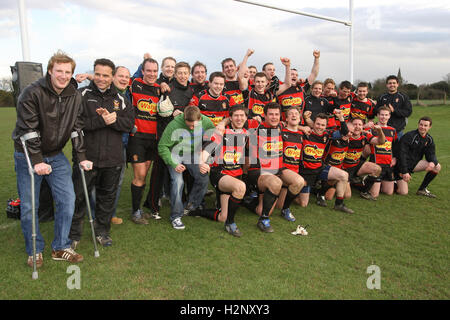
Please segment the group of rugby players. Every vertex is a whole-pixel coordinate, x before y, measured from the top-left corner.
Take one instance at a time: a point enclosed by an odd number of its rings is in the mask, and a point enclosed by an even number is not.
[[[224,222],[226,231],[235,236],[242,235],[233,219],[237,210],[242,204],[260,216],[257,225],[263,232],[273,232],[269,218],[276,207],[281,209],[281,214],[288,222],[296,220],[290,208],[293,201],[306,208],[311,192],[315,195],[317,205],[327,207],[327,201],[335,198],[334,209],[351,214],[355,212],[344,204],[344,199],[351,198],[351,186],[357,188],[364,199],[376,201],[380,191],[392,196],[396,187],[398,194],[407,194],[410,175],[413,171],[428,170],[427,175],[417,194],[434,197],[426,188],[440,170],[435,154],[433,141],[427,133],[432,123],[430,118],[421,119],[418,132],[424,141],[422,150],[415,150],[415,160],[407,149],[413,144],[403,146],[398,142],[412,108],[407,96],[398,92],[398,80],[394,75],[387,78],[388,92],[376,101],[368,98],[368,83],[359,83],[354,93],[350,82],[344,80],[337,89],[334,80],[318,81],[320,51],[313,51],[314,63],[308,79],[299,79],[297,69],[292,69],[288,58],[280,58],[285,68],[284,83],[277,78],[273,62],[266,63],[260,72],[253,66],[247,66],[248,59],[255,52],[249,48],[239,66],[231,57],[222,61],[222,72],[213,72],[207,81],[207,67],[198,61],[192,68],[185,62],[177,62],[171,56],[162,61],[162,73],[158,79],[158,62],[148,55],[130,82],[130,92],[136,116],[135,124],[136,132],[130,136],[127,154],[134,170],[134,178],[131,188],[133,207],[132,221],[139,224],[148,224],[147,218],[159,219],[160,201],[164,180],[174,180],[171,171],[182,175],[187,188],[183,215],[197,215]],[[158,144],[168,123],[174,118],[187,113],[190,118],[186,122],[202,123],[205,116],[217,127],[212,135],[204,135],[198,163],[200,175],[208,175],[217,195],[216,208],[207,210],[197,190],[191,169],[187,170],[185,164],[168,155],[174,145],[167,147],[165,143],[160,143],[158,156]],[[153,164],[150,192],[144,205],[151,210],[151,214],[144,214],[140,205],[151,160]],[[184,229],[181,216],[171,213],[173,228]],[[169,101],[169,108],[165,111],[161,106]],[[177,204],[171,198],[172,212]],[[200,194],[205,195],[206,184]],[[195,189],[197,195],[188,194]]]

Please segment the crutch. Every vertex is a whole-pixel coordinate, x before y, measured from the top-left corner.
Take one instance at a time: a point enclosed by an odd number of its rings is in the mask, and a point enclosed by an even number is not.
[[[99,252],[97,248],[97,246],[94,227],[89,197],[84,171],[80,163],[79,165],[80,173],[81,175],[84,192],[86,204],[88,212],[89,220],[91,227],[93,243],[94,243],[94,257],[100,257]],[[71,134],[72,144],[74,145],[80,140],[76,140],[76,138],[81,138],[78,132],[74,130]],[[83,136],[83,134],[81,131],[81,135]]]
[[[35,193],[34,174],[34,170],[31,163],[27,149],[26,145],[26,141],[33,138],[37,138],[40,136],[36,132],[32,132],[24,135],[20,137],[23,147],[27,162],[28,166],[28,171],[30,176],[31,184],[31,193],[32,215],[32,243],[33,251],[32,255],[33,267],[32,279],[38,279],[38,274],[36,264],[36,223],[35,218],[36,220],[35,203]]]
[[[88,193],[86,181],[84,172],[83,168],[79,165],[82,181],[87,209],[89,218],[90,226],[91,224],[92,237],[94,245],[94,254],[95,258],[100,256],[97,247],[95,232],[94,227],[92,215],[90,204],[89,194]]]

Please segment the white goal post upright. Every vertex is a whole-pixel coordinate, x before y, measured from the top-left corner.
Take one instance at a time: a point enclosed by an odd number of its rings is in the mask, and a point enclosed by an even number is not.
[[[353,25],[353,0],[349,0],[349,20],[347,21],[325,16],[303,12],[301,11],[287,9],[285,8],[277,7],[261,3],[252,1],[240,0],[233,0],[235,1],[249,4],[264,7],[271,9],[302,15],[318,19],[326,20],[332,22],[343,24],[349,27],[350,32],[349,37],[349,53],[350,73],[349,78],[350,76],[350,81],[353,85],[353,75],[354,71],[353,64],[354,66],[353,53],[354,40]]]
[[[30,61],[30,54],[28,38],[28,28],[27,13],[25,5],[25,0],[18,0],[19,8],[19,18],[20,22],[21,38],[22,47],[23,61]]]

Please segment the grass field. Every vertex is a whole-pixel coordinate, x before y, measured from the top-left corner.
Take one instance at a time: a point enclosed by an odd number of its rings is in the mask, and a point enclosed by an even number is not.
[[[283,300],[294,299],[450,299],[449,265],[450,239],[450,201],[447,197],[449,190],[450,143],[447,135],[450,124],[450,110],[448,106],[433,107],[415,107],[407,128],[414,129],[418,118],[427,113],[434,121],[431,133],[437,143],[437,154],[442,167],[441,173],[432,183],[429,189],[439,197],[431,199],[416,196],[415,192],[423,177],[423,173],[414,174],[408,196],[381,196],[377,202],[371,202],[355,197],[346,202],[357,214],[347,215],[311,204],[305,210],[295,205],[293,210],[298,222],[288,223],[275,211],[272,223],[275,230],[274,234],[264,234],[256,228],[257,216],[241,207],[235,220],[243,233],[243,238],[235,238],[224,232],[223,225],[202,218],[184,217],[185,230],[174,230],[168,220],[170,205],[163,201],[162,220],[153,220],[146,226],[133,224],[129,218],[131,200],[130,185],[132,170],[128,168],[119,204],[118,215],[124,219],[124,225],[112,225],[113,247],[100,248],[100,258],[94,258],[89,225],[86,220],[84,234],[79,251],[86,259],[79,264],[81,275],[81,289],[68,290],[67,281],[71,274],[67,273],[68,263],[52,261],[50,244],[53,238],[53,222],[40,224],[45,241],[44,265],[39,271],[39,280],[31,281],[31,270],[27,265],[23,237],[19,221],[7,219],[5,213],[0,215],[1,262],[0,267],[0,299],[153,299],[157,300],[190,299],[263,299]],[[0,109],[0,146],[1,168],[0,198],[5,207],[8,198],[17,196],[11,135],[15,122],[15,109]],[[380,267],[381,289],[369,290],[366,285],[368,277],[367,268],[372,265]],[[309,235],[304,237],[290,235],[298,223],[309,226]]]

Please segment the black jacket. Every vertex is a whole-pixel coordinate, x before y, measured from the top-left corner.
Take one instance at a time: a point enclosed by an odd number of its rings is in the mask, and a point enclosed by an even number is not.
[[[385,93],[378,98],[376,107],[373,114],[377,114],[378,108],[384,105],[388,107],[390,103],[394,109],[388,122],[388,125],[394,127],[397,131],[397,133],[403,130],[407,123],[406,119],[412,114],[412,106],[408,96],[402,93],[398,92],[394,94]]]
[[[193,91],[189,83],[185,86],[181,85],[175,78],[169,83],[170,92],[166,92],[163,96],[161,100],[165,99],[167,95],[170,99],[174,107],[174,111],[177,110],[184,112],[184,108],[188,105],[193,95]],[[157,114],[157,120],[158,124],[157,127],[158,133],[158,137],[162,136],[164,130],[170,121],[171,121],[175,118],[172,115],[168,117],[162,117]]]
[[[95,166],[100,168],[117,166],[124,164],[122,134],[131,131],[134,125],[134,116],[133,109],[129,101],[120,94],[113,85],[102,94],[93,81],[89,86],[80,89],[83,103],[83,113],[85,141],[87,150],[86,153],[88,159],[93,162]],[[106,108],[110,113],[117,112],[117,118],[115,123],[108,125],[104,122],[103,117],[95,112],[99,108]]]
[[[436,166],[438,162],[435,151],[435,146],[433,138],[428,134],[424,137],[422,137],[417,129],[404,134],[400,140],[398,148],[396,149],[397,165],[398,172],[403,174],[408,173],[412,173],[415,167],[420,160],[425,156],[426,161],[433,162]]]
[[[79,137],[73,145],[74,151],[80,161],[86,160],[84,144],[81,131],[83,127],[82,112],[82,102],[81,96],[77,90],[77,83],[73,78],[68,86],[58,95],[53,88],[51,84],[50,75],[46,73],[46,76],[27,86],[19,97],[17,107],[17,117],[16,126],[12,134],[14,142],[15,150],[24,153],[20,138],[23,134],[35,131],[41,136],[27,141],[27,148],[31,159],[32,165],[43,162],[43,158],[56,155],[62,151],[67,142],[70,138],[73,131],[78,131]]]

